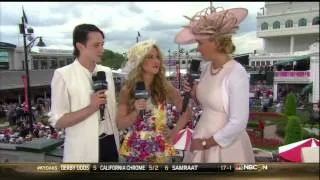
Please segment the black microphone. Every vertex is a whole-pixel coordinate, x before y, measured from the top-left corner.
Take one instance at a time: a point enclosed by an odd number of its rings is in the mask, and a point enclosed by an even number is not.
[[[93,83],[93,88],[95,92],[99,91],[100,90],[107,90],[108,88],[108,84],[106,80],[106,75],[104,71],[99,71],[98,70],[97,75],[92,77]],[[99,120],[103,121],[105,118],[104,116],[105,104],[101,104],[99,107],[100,111],[100,115],[101,119]]]
[[[140,81],[136,83],[135,95],[135,99],[145,99],[145,100],[149,98],[149,94],[145,87],[145,85],[144,81]],[[145,110],[140,110],[139,114],[141,117],[142,119],[145,112]]]
[[[193,84],[193,82],[195,79],[199,79],[200,77],[199,66],[200,68],[200,60],[192,59],[189,71],[187,75],[188,77],[188,81],[191,88],[192,88]],[[182,103],[182,107],[181,114],[185,112],[191,95],[190,92],[186,92],[184,95],[184,98]]]

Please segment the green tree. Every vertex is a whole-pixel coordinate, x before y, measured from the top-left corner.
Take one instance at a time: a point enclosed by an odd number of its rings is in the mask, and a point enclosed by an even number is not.
[[[125,65],[126,59],[122,54],[116,52],[110,51],[112,50],[105,49],[102,59],[101,63],[102,65],[110,67],[112,69],[117,69],[121,68],[121,67],[124,63]]]
[[[289,116],[288,118],[288,122],[285,133],[284,144],[289,144],[302,140],[302,128],[300,122],[300,118],[296,116]]]
[[[293,93],[289,93],[286,98],[284,112],[286,115],[287,116],[295,116],[296,114],[296,98],[294,94]]]

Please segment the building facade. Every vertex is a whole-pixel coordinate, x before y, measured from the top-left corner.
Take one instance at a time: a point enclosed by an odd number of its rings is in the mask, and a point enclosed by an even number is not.
[[[39,98],[45,99],[50,97],[50,83],[55,69],[64,66],[73,62],[73,56],[71,50],[62,50],[39,48],[39,52],[32,51],[28,53],[28,61],[30,80],[31,102],[33,103]],[[6,48],[1,48],[1,54],[4,56],[1,56],[3,62],[7,62],[7,66],[2,66],[0,73],[0,102],[13,101],[18,102],[21,104],[24,100],[24,87],[22,78],[25,74],[25,70],[24,51],[23,47],[8,47]]]
[[[274,72],[273,90],[274,94],[274,100],[277,100],[279,89],[281,87],[288,87],[288,85],[296,85],[302,88],[312,83],[313,85],[312,93],[309,100],[314,103],[319,102],[319,21],[319,2],[265,2],[265,7],[257,15],[257,37],[263,39],[263,50],[250,55],[249,60],[250,66],[257,67],[273,66]],[[293,67],[288,69],[289,66]]]

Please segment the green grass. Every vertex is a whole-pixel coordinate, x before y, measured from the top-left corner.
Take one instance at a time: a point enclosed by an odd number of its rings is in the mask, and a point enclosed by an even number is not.
[[[319,124],[315,124],[314,123],[313,128],[318,128],[319,130],[320,125]],[[304,124],[304,126],[302,127],[311,128],[311,124]]]
[[[278,150],[278,147],[260,147],[258,146],[253,148],[257,148],[268,151],[273,151]]]
[[[0,120],[0,124],[2,124],[8,121],[7,118],[8,117],[1,117]]]
[[[314,138],[319,139],[319,135],[314,134],[316,133],[311,133],[307,131],[304,129],[302,131],[302,139]]]
[[[258,127],[258,123],[260,122],[254,121],[249,121],[247,125],[247,128],[257,128]]]
[[[297,114],[296,114],[300,119],[300,123],[303,125],[309,122],[310,118],[310,115],[308,111],[304,110],[297,110]]]

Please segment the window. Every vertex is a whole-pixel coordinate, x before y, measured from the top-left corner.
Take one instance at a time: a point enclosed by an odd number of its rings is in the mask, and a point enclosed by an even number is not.
[[[293,21],[291,20],[287,20],[285,24],[285,27],[288,28],[292,28],[293,26]]]
[[[267,30],[268,28],[268,23],[264,22],[261,26],[261,30]]]
[[[56,69],[57,67],[57,61],[55,60],[51,60],[51,65],[50,69]]]
[[[265,67],[263,66],[265,66],[265,61],[261,61],[261,66]]]
[[[306,26],[307,24],[307,20],[304,18],[303,18],[299,20],[298,25],[299,26]]]
[[[33,60],[33,69],[36,70],[39,68],[39,60]]]
[[[47,60],[41,60],[41,69],[48,69],[48,64]]]
[[[270,66],[270,61],[266,61],[266,65],[269,66]]]
[[[9,56],[8,51],[1,49],[0,50],[0,62],[4,62],[8,63],[9,61]]]
[[[279,29],[280,27],[280,23],[281,22],[277,21],[273,23],[273,29]]]
[[[67,60],[67,64],[71,64],[73,61],[73,59],[72,58],[68,58]]]
[[[320,17],[318,16],[316,17],[314,17],[312,23],[312,25],[319,25],[320,19]]]
[[[0,49],[0,69],[5,69],[5,70],[9,69],[9,55],[7,50],[5,49]]]
[[[65,61],[64,60],[60,60],[59,63],[60,68],[61,67],[65,66]]]
[[[23,71],[25,68],[25,62],[23,61],[21,61]]]
[[[255,61],[252,61],[251,64],[251,66],[255,66]]]
[[[256,63],[256,67],[257,65],[259,68],[260,64],[260,61],[257,61]]]

